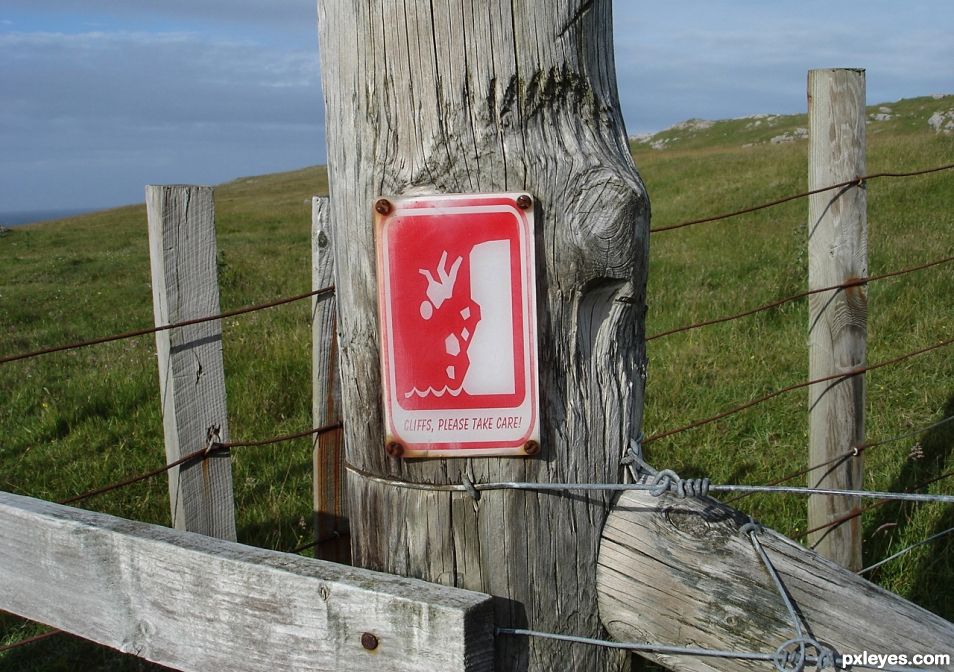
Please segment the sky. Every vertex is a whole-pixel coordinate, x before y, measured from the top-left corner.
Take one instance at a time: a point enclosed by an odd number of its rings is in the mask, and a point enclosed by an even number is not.
[[[0,212],[112,206],[142,202],[144,184],[178,183],[215,184],[243,176],[295,169],[326,161],[314,0],[4,0],[0,6]],[[938,93],[954,93],[954,3],[949,0],[614,0],[614,24],[617,76],[628,134],[659,131],[687,118],[721,119],[763,113],[804,113],[806,71],[820,67],[866,67],[869,104]]]

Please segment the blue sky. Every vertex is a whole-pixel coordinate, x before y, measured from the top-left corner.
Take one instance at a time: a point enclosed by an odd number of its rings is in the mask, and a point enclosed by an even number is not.
[[[291,169],[325,162],[314,0],[4,0],[0,8],[0,211],[111,206],[142,201],[145,183],[218,183],[241,176]],[[950,0],[866,1],[777,0],[615,0],[616,59],[622,105],[629,134],[659,130],[691,117],[715,119],[769,112],[804,112],[806,70],[817,67],[866,67],[869,104],[934,93],[954,93],[954,4]]]

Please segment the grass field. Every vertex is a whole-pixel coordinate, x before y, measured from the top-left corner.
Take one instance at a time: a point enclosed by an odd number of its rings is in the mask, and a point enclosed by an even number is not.
[[[159,465],[164,459],[153,339],[144,337],[0,366],[0,489],[54,501]],[[0,237],[0,356],[152,324],[145,208],[134,206],[11,231]],[[807,281],[805,200],[727,221],[654,234],[651,239],[648,334],[751,307],[804,289]],[[796,129],[807,126],[804,115],[688,125],[633,143],[634,156],[651,194],[654,227],[751,205],[805,189],[807,143]],[[651,341],[645,425],[647,435],[678,426],[807,378],[807,305],[803,300],[750,318]],[[310,290],[310,196],[327,192],[324,169],[312,169],[238,180],[216,188],[220,279],[223,310]],[[308,301],[226,320],[223,335],[232,439],[263,438],[310,427],[310,318]],[[807,463],[807,396],[803,389],[714,424],[649,445],[649,461],[689,476],[708,474],[715,482],[763,483]],[[875,275],[954,254],[954,171],[916,178],[872,181],[868,186],[870,272]],[[311,515],[309,440],[235,452],[233,462],[239,541],[269,548],[288,549],[309,538]],[[954,263],[869,286],[869,360],[874,363],[954,336]],[[950,347],[868,375],[867,438],[874,441],[908,432],[954,414],[954,360]],[[954,99],[917,98],[870,110],[891,118],[869,122],[868,171],[909,170],[948,163],[954,156],[954,137],[935,134],[926,121],[934,111],[954,108]],[[868,488],[899,490],[954,469],[954,424],[868,451],[864,480]],[[954,619],[954,534],[886,565],[871,578],[949,619]],[[872,563],[907,544],[954,525],[954,507],[889,505],[864,514],[865,560]],[[144,670],[156,667],[63,636],[0,655],[0,670],[73,670],[80,659],[85,670]],[[168,525],[166,481],[157,479],[87,501],[87,507],[125,517]],[[741,500],[737,505],[772,527],[793,535],[805,530],[805,500],[797,497],[759,496]],[[0,646],[41,630],[34,625],[0,615]],[[939,481],[930,491],[953,492],[951,481]],[[787,134],[796,140],[776,144],[771,140]]]

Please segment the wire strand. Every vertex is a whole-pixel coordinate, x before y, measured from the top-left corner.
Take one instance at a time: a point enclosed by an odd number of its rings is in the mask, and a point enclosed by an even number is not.
[[[844,380],[912,358],[952,344],[954,337],[918,350],[904,354],[895,358],[867,366],[860,366],[843,373],[833,374],[791,385],[772,392],[727,410],[674,429],[654,434],[643,440],[643,445],[680,433],[703,426],[748,409],[784,394],[816,384],[834,380]]]
[[[312,435],[320,435],[341,428],[342,424],[338,422],[309,430],[287,435],[259,441],[230,442],[224,443],[212,443],[206,448],[197,450],[179,458],[171,463],[145,473],[133,476],[118,482],[97,488],[66,499],[60,500],[59,504],[70,504],[104,494],[162,474],[174,468],[192,461],[204,459],[209,456],[226,451],[231,448],[240,447],[249,447],[269,445]]]
[[[864,574],[893,560],[904,555],[909,552],[938,538],[954,532],[954,526],[908,546],[894,554],[857,572],[859,575]]]
[[[757,205],[734,211],[683,222],[678,224],[661,227],[651,228],[649,233],[655,233],[679,229],[699,224],[723,220],[777,206],[789,202],[832,190],[857,186],[861,186],[867,181],[885,177],[898,178],[918,176],[947,170],[954,169],[954,163],[932,168],[908,172],[881,172],[859,177],[854,179],[794,194]]]
[[[586,491],[603,492],[643,491],[658,494],[667,490],[654,482],[624,483],[566,483],[513,481],[437,484],[404,481],[378,476],[347,465],[347,469],[369,481],[406,489],[436,492],[459,492],[471,494],[474,489],[479,493],[486,491],[503,490],[543,492]],[[954,494],[927,494],[908,492],[894,492],[863,490],[853,490],[797,486],[773,486],[726,484],[708,484],[707,492],[757,492],[802,495],[822,495],[869,498],[900,501],[954,503]]]
[[[844,515],[838,517],[828,522],[806,530],[802,532],[796,531],[794,534],[790,535],[792,539],[798,539],[819,531],[837,526],[856,518],[873,509],[886,505],[890,502],[885,500],[871,503]],[[948,471],[938,476],[922,482],[904,492],[908,492],[922,488],[950,477],[954,475],[954,471]]]
[[[186,320],[150,328],[145,328],[103,337],[54,346],[34,351],[0,357],[0,364],[8,363],[63,351],[71,350],[140,336],[245,314],[298,301],[308,298],[322,296],[336,292],[333,285],[306,293],[286,298],[227,311],[214,315]]]
[[[11,650],[39,642],[61,634],[66,634],[60,630],[52,630],[44,633],[8,644],[0,646],[0,653],[4,653]]]
[[[647,337],[647,342],[667,336],[721,323],[732,321],[759,313],[815,294],[854,287],[880,280],[899,276],[929,268],[954,261],[954,256],[948,257],[917,266],[879,275],[858,278],[839,284],[805,291],[752,308],[735,314],[703,321],[667,330]]]
[[[792,472],[767,483],[766,485],[777,485],[828,466],[837,462],[846,460],[862,454],[868,449],[895,442],[918,435],[945,424],[954,420],[954,416],[950,416],[924,427],[896,436],[876,441],[866,442],[828,460]],[[753,493],[746,493],[725,500],[726,504],[735,502],[748,496]]]

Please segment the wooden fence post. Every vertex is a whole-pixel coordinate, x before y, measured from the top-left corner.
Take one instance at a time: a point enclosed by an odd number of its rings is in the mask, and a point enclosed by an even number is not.
[[[865,72],[854,69],[811,70],[808,77],[809,139],[809,190],[858,178],[865,174]],[[827,191],[809,197],[809,289],[839,284],[868,274],[867,249],[866,194],[863,186],[852,186],[835,191]],[[809,305],[809,341],[810,379],[846,372],[865,363],[866,346],[867,297],[864,285],[810,296]],[[864,442],[865,376],[812,386],[809,395],[809,464],[827,463]],[[856,571],[862,568],[861,539],[861,517],[853,517],[849,522],[814,533],[808,540],[820,554]],[[861,455],[833,462],[829,467],[808,474],[809,485],[823,488],[862,489],[862,460]],[[808,501],[808,528],[821,526],[856,509],[860,504],[857,498],[813,496]]]
[[[344,444],[342,431],[319,434],[315,439],[313,456],[314,470],[313,488],[315,540],[320,542],[315,551],[315,557],[350,564],[350,543],[347,539],[348,529],[344,460]],[[313,297],[312,308],[313,374],[313,419],[315,428],[342,420],[340,375],[338,363],[336,301],[333,294]],[[334,238],[328,197],[316,197],[312,201],[312,234],[313,290],[320,289],[335,284],[335,272],[333,248]]]
[[[751,520],[739,511],[709,498],[677,499],[668,493],[656,498],[648,492],[630,491],[623,493],[604,527],[597,577],[601,615],[615,640],[773,654],[779,645],[795,636],[794,624],[778,590],[741,525]],[[769,529],[757,536],[795,604],[805,632],[839,654],[860,655],[863,651],[909,655],[930,652],[949,654],[954,636],[953,624],[825,559],[795,542]],[[742,672],[773,669],[772,663],[655,653],[641,655],[679,672]],[[950,669],[945,666],[927,666],[933,670]]]
[[[212,188],[177,185],[173,186],[146,186],[146,194],[155,321],[156,326],[220,313],[217,276],[214,211]],[[166,456],[168,463],[207,446],[209,441],[226,442],[229,437],[222,351],[221,321],[217,320],[156,333],[156,337]],[[176,528],[229,540],[236,539],[230,455],[224,451],[204,460],[169,470],[169,489],[173,523]]]
[[[478,501],[465,493],[442,491],[439,486],[465,481],[619,482],[621,456],[640,430],[643,409],[645,279],[648,244],[648,200],[629,151],[618,99],[612,48],[612,1],[534,0],[477,3],[319,0],[319,25],[337,275],[337,293],[351,538],[355,565],[494,594],[497,624],[594,636],[604,635],[596,603],[595,570],[600,531],[612,498],[606,493],[483,492]],[[382,406],[373,213],[374,197],[432,193],[527,192],[534,197],[541,444],[536,457],[404,460],[386,454]],[[497,670],[619,670],[627,657],[618,651],[503,635],[496,640]],[[415,489],[394,486],[394,480],[417,484]]]

